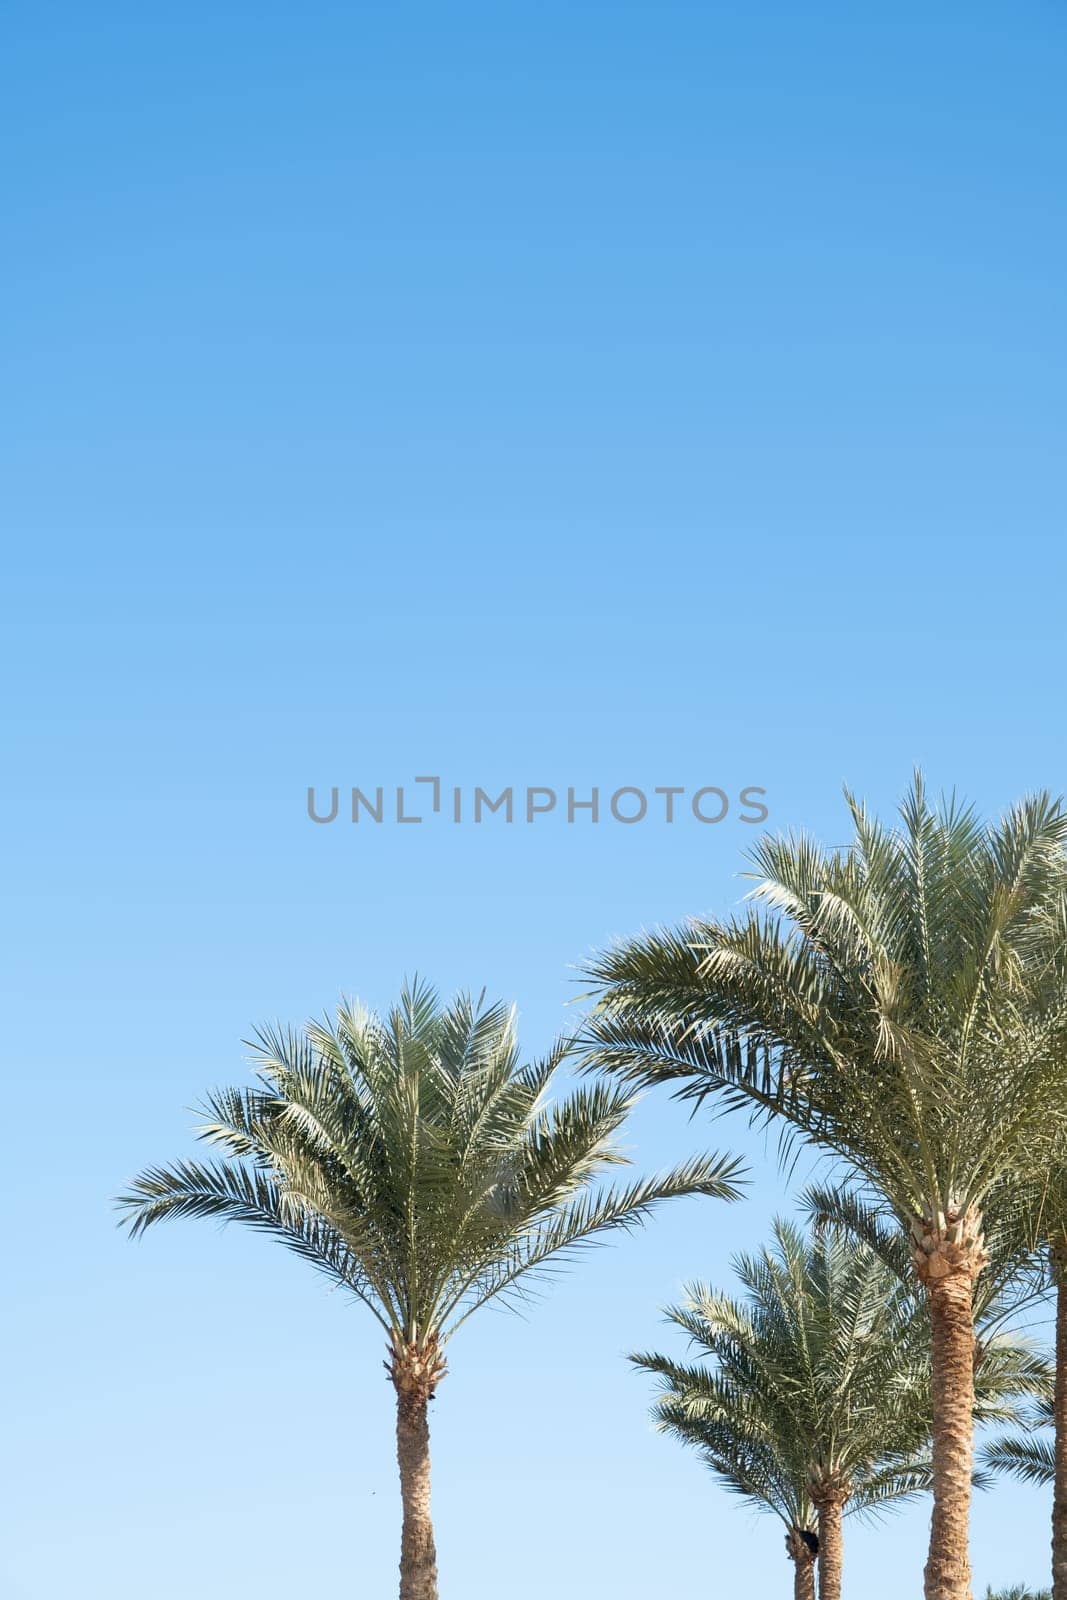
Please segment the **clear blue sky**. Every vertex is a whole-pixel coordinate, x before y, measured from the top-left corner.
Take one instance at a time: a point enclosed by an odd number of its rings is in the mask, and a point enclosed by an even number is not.
[[[242,1039],[256,1020],[321,1012],[343,988],[384,1006],[410,971],[514,997],[531,1053],[568,1022],[576,962],[615,934],[736,901],[745,825],[314,827],[304,815],[306,785],[390,785],[427,772],[459,785],[764,785],[773,823],[842,837],[841,781],[888,807],[918,763],[992,809],[1033,785],[1063,786],[1065,107],[1067,16],[1052,0],[863,6],[825,3],[124,5],[9,6],[0,71],[5,153],[4,653],[9,690],[5,948],[7,1386],[0,1568],[10,1600],[171,1600],[393,1593],[398,1526],[390,1410],[376,1326],[264,1241],[191,1223],[127,1244],[107,1201],[140,1164],[187,1150],[190,1106],[205,1086],[243,1077]],[[458,1339],[435,1413],[436,1504],[445,1596],[467,1600],[789,1593],[777,1526],[750,1516],[646,1424],[647,1387],[621,1356],[664,1337],[657,1311],[693,1274],[725,1281],[731,1250],[757,1245],[786,1193],[772,1156],[742,1123],[689,1124],[668,1101],[648,1099],[634,1124],[635,1157],[649,1166],[706,1143],[749,1152],[759,1191],[735,1208],[692,1203],[560,1281],[527,1321],[485,1314]],[[1043,1578],[1048,1544],[1045,1497],[1004,1488],[979,1502],[973,1546],[978,1583]],[[846,1581],[868,1600],[919,1593],[926,1507],[848,1539]]]

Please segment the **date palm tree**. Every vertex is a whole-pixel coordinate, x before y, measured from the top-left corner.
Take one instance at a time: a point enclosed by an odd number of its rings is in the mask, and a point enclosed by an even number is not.
[[[785,1524],[787,1551],[795,1562],[794,1585],[797,1600],[814,1596],[813,1560],[817,1551],[820,1600],[840,1600],[842,1561],[842,1518],[846,1513],[877,1509],[929,1486],[929,1363],[921,1312],[896,1275],[872,1253],[833,1230],[819,1230],[809,1242],[794,1225],[776,1222],[771,1245],[756,1255],[737,1255],[733,1267],[746,1294],[734,1299],[699,1284],[689,1287],[685,1304],[671,1309],[667,1318],[688,1336],[700,1359],[691,1365],[655,1353],[631,1357],[637,1366],[660,1377],[663,1392],[653,1411],[658,1427],[696,1448],[725,1486],[776,1512]]]
[[[891,1211],[910,1246],[914,1271],[929,1301],[933,1375],[933,1512],[925,1584],[926,1600],[970,1600],[968,1531],[973,1455],[975,1285],[988,1262],[982,1212],[990,1193],[1028,1163],[1034,1147],[1067,1117],[1061,1065],[1067,1057],[1067,980],[1064,975],[1064,847],[1067,819],[1059,803],[1041,794],[1015,805],[999,823],[985,823],[953,800],[933,809],[918,775],[895,826],[885,826],[848,795],[855,839],[844,849],[824,849],[807,837],[765,837],[752,852],[755,905],[743,915],[640,937],[594,960],[590,972],[600,1000],[585,1030],[587,1062],[631,1083],[672,1081],[692,1100],[710,1096],[781,1120],[842,1159],[860,1184]]]
[[[596,1180],[626,1160],[616,1137],[633,1101],[623,1090],[585,1085],[554,1102],[548,1098],[563,1053],[531,1066],[520,1063],[513,1012],[462,996],[444,1007],[430,988],[415,983],[383,1020],[350,1002],[341,1004],[334,1023],[309,1023],[304,1030],[268,1028],[256,1033],[256,1086],[221,1090],[208,1096],[201,1136],[224,1152],[215,1162],[181,1161],[143,1171],[119,1202],[133,1235],[166,1218],[196,1216],[235,1220],[275,1236],[365,1305],[387,1337],[387,1370],[396,1394],[398,1459],[403,1508],[400,1600],[436,1600],[438,1585],[430,1502],[428,1405],[446,1372],[446,1346],[460,1325],[490,1299],[519,1295],[537,1271],[610,1232],[639,1224],[661,1201],[689,1194],[735,1199],[740,1167],[729,1157],[697,1156],[664,1175],[605,1189]]]
[[[694,1365],[660,1355],[634,1356],[636,1365],[659,1376],[663,1391],[653,1413],[660,1428],[696,1448],[728,1488],[777,1513],[785,1523],[787,1551],[796,1562],[794,1585],[798,1598],[813,1595],[813,1557],[818,1554],[820,1600],[838,1600],[841,1589],[843,1516],[874,1512],[930,1486],[930,1374],[928,1310],[899,1269],[843,1230],[819,1226],[809,1241],[792,1224],[777,1222],[771,1244],[757,1255],[739,1255],[733,1264],[746,1295],[738,1301],[696,1284],[668,1319],[688,1335],[700,1358]],[[1023,1341],[992,1333],[976,1376],[978,1418],[1018,1424],[1024,1401],[1049,1393],[1048,1365]]]

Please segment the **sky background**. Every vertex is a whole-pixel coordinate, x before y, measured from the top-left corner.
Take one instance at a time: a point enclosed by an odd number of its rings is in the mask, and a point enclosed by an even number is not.
[[[678,822],[314,827],[305,816],[306,786],[392,786],[431,772],[458,786],[764,786],[773,826],[844,838],[843,781],[888,810],[916,764],[992,811],[1033,785],[1063,786],[1066,13],[1060,0],[749,4],[123,4],[7,6],[0,63],[5,426],[0,432],[8,772],[3,786],[7,1348],[0,1574],[10,1600],[170,1600],[394,1593],[400,1516],[378,1326],[267,1241],[191,1222],[127,1243],[108,1202],[140,1165],[190,1150],[191,1107],[205,1087],[246,1077],[242,1041],[255,1021],[320,1014],[344,990],[385,1007],[407,973],[514,998],[531,1055],[572,1022],[582,958],[636,928],[736,904],[751,826]],[[465,1600],[790,1593],[779,1527],[749,1513],[647,1424],[648,1387],[623,1354],[670,1339],[659,1312],[694,1275],[728,1285],[731,1252],[757,1246],[790,1196],[766,1140],[738,1120],[690,1122],[668,1099],[648,1097],[631,1129],[635,1160],[651,1168],[701,1146],[745,1152],[757,1183],[743,1204],[685,1203],[563,1278],[525,1320],[489,1310],[463,1329],[433,1415],[442,1593]],[[1006,1486],[977,1502],[975,1585],[1046,1578],[1047,1497]],[[845,1583],[869,1600],[919,1593],[929,1508],[922,1504],[876,1529],[849,1529]]]

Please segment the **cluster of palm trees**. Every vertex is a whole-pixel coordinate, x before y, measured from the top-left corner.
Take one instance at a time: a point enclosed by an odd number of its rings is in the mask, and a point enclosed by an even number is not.
[[[843,1519],[928,1490],[933,1500],[925,1600],[971,1600],[968,1535],[972,1482],[999,1469],[1054,1486],[1052,1597],[1067,1598],[1067,814],[1044,794],[1027,799],[990,824],[952,800],[932,806],[918,777],[891,826],[849,797],[854,840],[828,851],[805,836],[765,837],[751,855],[753,890],[744,914],[640,936],[598,956],[588,967],[590,1009],[578,1032],[541,1062],[523,1063],[510,1010],[464,997],[447,1004],[416,983],[382,1019],[346,1002],[332,1021],[256,1035],[254,1085],[210,1094],[199,1132],[220,1154],[145,1170],[120,1202],[134,1234],[169,1215],[232,1218],[275,1235],[362,1301],[382,1325],[397,1408],[397,1452],[403,1498],[400,1600],[437,1600],[437,1568],[430,1508],[428,1406],[446,1373],[446,1348],[459,1325],[490,1299],[522,1296],[534,1274],[610,1231],[635,1227],[666,1199],[695,1195],[729,1201],[739,1198],[742,1167],[731,1155],[695,1156],[657,1178],[607,1182],[625,1159],[617,1139],[638,1091],[667,1083],[681,1099],[744,1111],[831,1155],[832,1180],[804,1196],[809,1228],[779,1222],[765,1251],[737,1259],[740,1299],[695,1284],[669,1318],[690,1341],[689,1360],[650,1352],[632,1359],[657,1378],[656,1423],[696,1450],[723,1484],[781,1518],[797,1596],[836,1600],[841,1589]],[[1013,1312],[1053,1289],[1058,1302],[1052,1367],[1011,1329]],[[983,1419],[1006,1425],[975,1470],[974,1427]],[[579,1078],[552,1094],[572,1062]]]

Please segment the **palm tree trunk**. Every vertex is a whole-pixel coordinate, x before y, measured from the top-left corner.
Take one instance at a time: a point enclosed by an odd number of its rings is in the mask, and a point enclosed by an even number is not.
[[[796,1561],[794,1575],[794,1600],[816,1600],[815,1575],[815,1558],[808,1552],[802,1557]]]
[[[1067,1600],[1067,1247],[1061,1246],[1051,1253],[1057,1288],[1055,1352],[1055,1382],[1053,1403],[1055,1466],[1052,1523],[1052,1600]]]
[[[973,1273],[957,1270],[927,1280],[931,1318],[932,1390],[932,1450],[933,1506],[929,1555],[924,1574],[925,1600],[971,1600],[971,1576],[969,1564],[969,1520],[973,1464],[974,1358]]]
[[[815,1554],[804,1540],[799,1529],[793,1527],[786,1536],[786,1544],[790,1559],[794,1562],[794,1600],[816,1600],[815,1585]]]
[[[406,1343],[398,1336],[392,1337],[389,1360],[386,1364],[397,1395],[397,1451],[403,1508],[399,1600],[438,1600],[436,1554],[430,1506],[430,1464],[428,1406],[446,1367],[434,1338],[420,1344]]]
[[[438,1600],[436,1557],[430,1505],[430,1464],[427,1396],[397,1390],[397,1448],[403,1511],[400,1572],[400,1600]]]
[[[844,1501],[839,1492],[817,1500],[819,1550],[818,1554],[819,1600],[840,1600],[841,1594],[843,1551],[842,1522]]]

